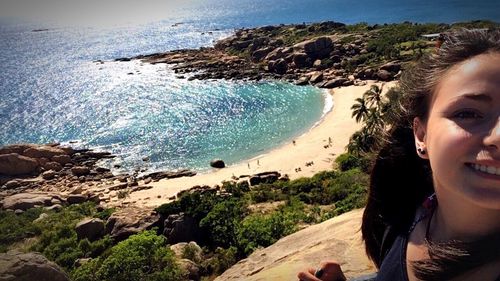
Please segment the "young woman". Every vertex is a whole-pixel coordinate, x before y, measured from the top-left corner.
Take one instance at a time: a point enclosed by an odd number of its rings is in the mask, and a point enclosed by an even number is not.
[[[387,142],[379,152],[372,171],[369,196],[362,223],[362,232],[367,252],[379,270],[375,281],[454,280],[500,280],[500,30],[467,30],[453,31],[445,35],[442,45],[432,54],[426,57],[416,66],[405,73],[400,82],[403,92],[402,109],[399,125],[391,129]],[[311,270],[298,273],[299,280],[346,280],[338,264],[331,261],[321,264],[319,270]]]

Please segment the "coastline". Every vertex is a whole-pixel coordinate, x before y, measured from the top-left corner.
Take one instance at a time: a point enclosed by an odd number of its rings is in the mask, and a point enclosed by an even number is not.
[[[196,185],[204,185],[213,186],[218,185],[225,181],[230,181],[233,176],[250,175],[262,172],[273,171],[279,172],[282,176],[286,174],[291,180],[303,177],[310,177],[321,171],[331,170],[335,158],[344,152],[350,137],[354,132],[361,128],[361,124],[357,123],[351,116],[351,107],[356,98],[361,97],[374,83],[380,86],[381,82],[367,81],[367,85],[342,87],[329,90],[333,98],[333,108],[323,116],[321,121],[304,134],[295,139],[295,144],[289,143],[276,148],[265,154],[222,169],[213,169],[212,171],[190,177],[184,177],[172,179],[166,179],[150,183],[151,189],[131,193],[129,198],[122,201],[110,202],[126,205],[130,204],[147,208],[156,207],[167,202],[180,191],[187,190]],[[397,81],[385,82],[384,91],[396,85]],[[305,166],[306,162],[313,161],[313,165]],[[331,145],[329,145],[329,138],[331,138]],[[295,171],[298,167],[301,171]]]

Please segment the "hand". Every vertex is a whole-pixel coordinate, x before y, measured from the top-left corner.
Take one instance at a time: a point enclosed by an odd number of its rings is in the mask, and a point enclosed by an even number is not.
[[[300,281],[346,281],[346,278],[343,273],[340,266],[337,262],[333,261],[326,261],[321,263],[321,266],[318,268],[323,271],[318,274],[318,269],[310,268],[306,271],[299,272],[297,276]]]

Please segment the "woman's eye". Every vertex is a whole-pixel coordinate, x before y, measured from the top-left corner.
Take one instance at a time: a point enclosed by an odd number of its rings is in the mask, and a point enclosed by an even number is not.
[[[455,113],[453,117],[461,119],[478,119],[483,117],[475,111],[461,111],[456,113]]]

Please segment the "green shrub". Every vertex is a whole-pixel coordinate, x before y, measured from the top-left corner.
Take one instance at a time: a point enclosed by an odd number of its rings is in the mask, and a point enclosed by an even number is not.
[[[187,192],[180,196],[178,200],[168,203],[162,205],[157,208],[156,207],[156,211],[163,216],[166,217],[169,215],[178,213],[183,212],[189,215],[198,221],[199,221],[205,217],[215,205],[223,200],[222,196],[217,195],[215,190],[206,190],[202,192],[200,191],[191,192],[193,193]]]
[[[84,204],[72,205],[64,208],[58,212],[47,212],[48,216],[41,221],[34,223],[35,226],[39,228],[41,233],[37,242],[32,246],[31,250],[40,252],[49,259],[68,270],[72,269],[76,260],[80,258],[96,257],[108,249],[112,244],[112,240],[108,237],[92,242],[86,240],[78,241],[75,229],[76,224],[82,219],[86,217],[93,217],[97,215],[106,216],[111,212],[105,210],[98,213],[95,207],[95,203],[89,202]]]
[[[236,247],[230,247],[226,249],[219,247],[214,250],[213,256],[203,261],[201,265],[206,275],[210,275],[212,274],[219,275],[221,274],[233,265],[239,260],[237,252],[238,252]]]
[[[250,255],[257,247],[266,247],[271,245],[279,239],[296,231],[297,223],[305,218],[304,209],[304,204],[295,198],[291,198],[284,206],[280,206],[278,210],[268,215],[255,214],[247,216],[238,226],[237,233],[237,239],[240,250],[246,255]]]
[[[0,210],[0,252],[6,252],[9,246],[14,243],[22,240],[26,238],[32,237],[40,234],[41,230],[39,226],[31,223],[41,215],[43,211],[41,208],[32,208],[21,214],[16,214],[12,211]]]
[[[370,164],[370,160],[362,156],[358,156],[350,153],[343,153],[336,158],[335,161],[338,165],[338,168],[342,171],[346,171],[351,169],[358,168],[361,170],[366,172],[369,168]]]
[[[281,192],[281,188],[279,187],[278,183],[273,183],[275,184],[261,184],[254,187],[252,189],[249,193],[250,197],[250,200],[254,203],[258,203],[281,200],[283,197]]]
[[[181,271],[176,263],[174,253],[168,248],[165,237],[156,235],[154,231],[144,231],[144,232],[134,235],[112,247],[108,256],[99,258],[85,264],[73,272],[72,276],[74,281],[141,281],[180,280],[182,275]]]
[[[228,199],[230,200],[223,201],[214,206],[212,210],[200,221],[200,226],[206,230],[209,234],[211,242],[215,246],[220,246],[226,248],[236,245],[236,229],[239,222],[243,218],[246,211],[246,207],[241,200],[233,199]]]

